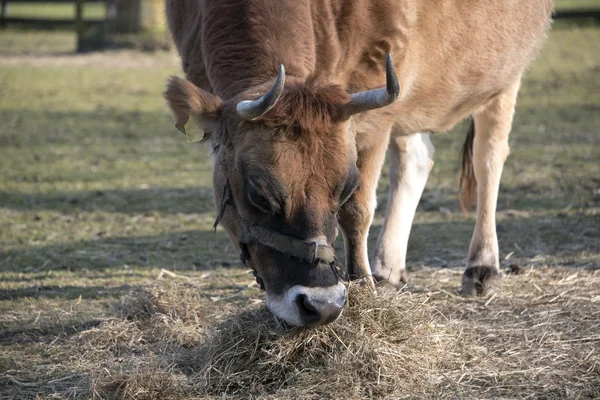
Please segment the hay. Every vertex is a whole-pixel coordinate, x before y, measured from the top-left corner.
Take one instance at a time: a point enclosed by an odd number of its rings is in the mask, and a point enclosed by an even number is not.
[[[120,371],[103,370],[94,380],[91,384],[89,390],[95,398],[112,399],[127,399],[146,400],[163,399],[168,400],[181,398],[185,395],[186,377],[166,368],[160,368],[160,364],[151,357],[124,364]]]
[[[444,357],[429,358],[425,355],[433,351],[443,354],[443,347],[449,343],[449,339],[434,335],[425,306],[408,294],[375,296],[369,288],[352,285],[349,289],[349,304],[338,322],[330,326],[308,329],[289,328],[278,324],[266,310],[251,310],[231,317],[219,325],[213,338],[189,357],[189,367],[199,366],[200,370],[192,377],[201,394],[216,395],[258,396],[262,394],[275,394],[283,388],[297,387],[304,388],[295,395],[319,398],[332,396],[381,398],[405,390],[411,393],[419,393],[421,387],[433,379],[430,373]]]
[[[266,399],[375,398],[599,398],[600,388],[600,271],[540,268],[521,270],[519,275],[505,275],[502,294],[482,299],[463,299],[458,294],[461,271],[450,269],[425,269],[412,273],[411,292],[374,294],[362,287],[353,284],[349,289],[349,304],[342,317],[334,324],[314,329],[290,328],[277,323],[264,306],[240,308],[229,303],[205,298],[193,283],[157,283],[141,289],[135,289],[118,302],[112,315],[97,326],[83,331],[68,339],[51,343],[47,350],[52,364],[43,363],[20,374],[9,373],[10,379],[5,382],[13,398],[25,398],[35,393],[41,397],[115,399],[262,398]]]
[[[158,299],[150,289],[146,288],[135,288],[121,298],[115,307],[115,315],[119,318],[132,320],[145,319],[149,318],[161,310],[158,303]]]

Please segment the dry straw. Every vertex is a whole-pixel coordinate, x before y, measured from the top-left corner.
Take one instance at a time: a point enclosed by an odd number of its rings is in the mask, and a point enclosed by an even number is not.
[[[112,316],[97,326],[81,332],[73,338],[50,344],[52,366],[42,363],[34,370],[11,376],[10,386],[14,399],[36,394],[42,397],[116,399],[246,398],[294,399],[428,398],[599,398],[600,391],[600,271],[540,268],[505,277],[502,294],[483,299],[464,299],[457,295],[461,271],[448,269],[427,269],[414,273],[410,292],[374,294],[364,287],[352,285],[349,291],[349,304],[342,317],[334,324],[314,329],[298,329],[280,325],[263,306],[240,308],[229,303],[207,299],[192,281],[181,284],[165,281],[133,291],[119,301]]]
[[[435,329],[427,314],[427,307],[409,294],[389,294],[376,296],[367,288],[354,285],[350,287],[349,303],[342,318],[334,325],[310,329],[292,329],[279,325],[266,310],[251,310],[232,316],[219,325],[217,333],[190,355],[186,362],[192,369],[196,366],[198,370],[193,379],[201,394],[220,395],[257,396],[268,393],[275,394],[287,390],[296,397],[336,397],[343,393],[345,397],[362,397],[379,398],[398,393],[420,393],[420,388],[429,384],[436,378],[429,373],[444,359],[444,346],[450,344],[450,338],[433,334]],[[437,357],[423,357],[422,350]]]

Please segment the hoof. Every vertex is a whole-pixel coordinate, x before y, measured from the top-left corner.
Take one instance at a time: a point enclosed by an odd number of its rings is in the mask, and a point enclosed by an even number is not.
[[[462,278],[462,287],[461,294],[464,296],[485,296],[499,291],[501,286],[501,275],[499,271],[492,267],[478,266],[473,267],[468,267],[465,271]]]
[[[367,286],[373,289],[375,288],[376,284],[374,281],[373,277],[371,275],[367,275],[359,278],[354,277],[356,278],[351,279],[351,282],[358,285],[362,287]]]
[[[389,282],[384,280],[380,281],[376,279],[376,288],[379,293],[392,293],[390,294],[397,293],[400,289],[400,287]]]
[[[373,278],[375,282],[377,287],[388,289],[392,289],[399,290],[407,284],[408,280],[406,270],[402,270],[399,281],[395,283],[395,282],[391,281],[388,277],[384,277],[377,274],[373,274]]]

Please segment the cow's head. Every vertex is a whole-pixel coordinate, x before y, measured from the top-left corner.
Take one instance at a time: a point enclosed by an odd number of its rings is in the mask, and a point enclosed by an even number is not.
[[[258,281],[266,288],[267,305],[276,316],[292,324],[301,326],[325,324],[338,318],[346,302],[346,291],[332,248],[337,232],[337,212],[358,187],[360,182],[354,133],[350,118],[353,114],[385,106],[397,99],[399,88],[391,59],[388,55],[386,66],[388,87],[350,95],[340,86],[323,84],[313,79],[301,80],[290,78],[286,80],[283,65],[274,80],[246,91],[233,98],[224,100],[197,87],[189,81],[174,77],[168,83],[165,96],[176,119],[176,126],[182,131],[191,114],[210,140],[214,167],[213,180],[218,218],[240,253],[243,261],[254,270]]]

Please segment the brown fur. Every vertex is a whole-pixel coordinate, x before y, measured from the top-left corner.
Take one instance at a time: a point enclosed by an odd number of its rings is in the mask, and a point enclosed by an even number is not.
[[[176,120],[176,127],[182,131],[188,121],[191,112],[197,118],[205,121],[216,120],[219,116],[222,104],[221,100],[217,97],[201,90],[189,81],[174,76],[167,82],[167,87],[163,94]]]
[[[342,87],[335,85],[325,85],[316,81],[313,77],[309,77],[306,82],[299,82],[289,86],[282,96],[272,109],[258,120],[269,128],[284,131],[293,138],[301,135],[308,136],[322,135],[332,131],[337,123],[345,117],[343,106],[350,101],[350,97]],[[312,140],[306,137],[307,142]]]
[[[312,75],[322,83],[339,85],[350,93],[380,86],[385,82],[384,57],[389,52],[393,54],[401,88],[400,99],[390,107],[354,117],[359,147],[371,147],[380,141],[379,133],[389,130],[393,124],[395,134],[403,135],[427,131],[441,132],[447,130],[485,104],[518,78],[534,55],[548,26],[552,0],[510,0],[501,2],[444,0],[323,0],[311,2],[304,0],[233,0],[219,1],[197,0],[167,0],[167,11],[169,24],[188,79],[204,90],[211,92],[225,100],[243,93],[252,93],[252,88],[274,78],[279,63],[285,64],[288,76],[305,80]]]

